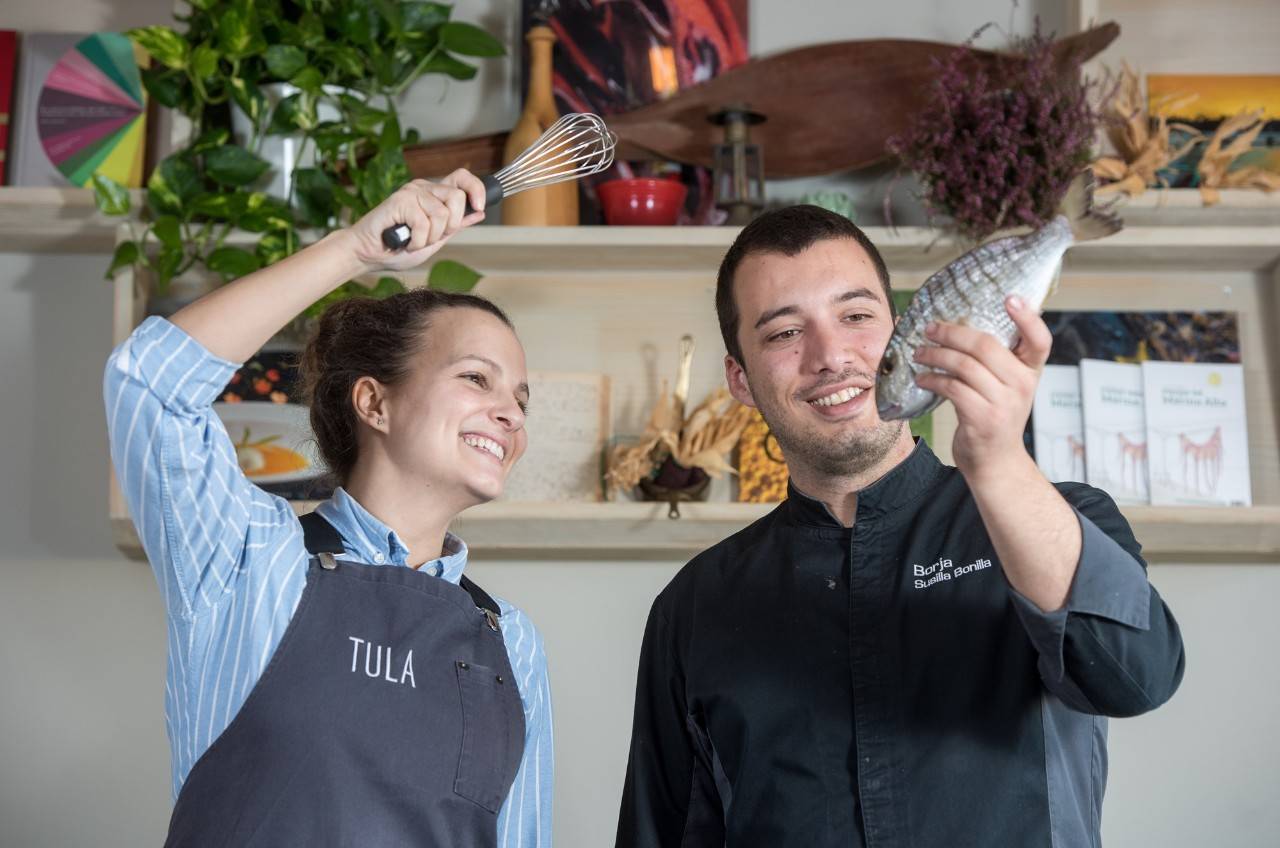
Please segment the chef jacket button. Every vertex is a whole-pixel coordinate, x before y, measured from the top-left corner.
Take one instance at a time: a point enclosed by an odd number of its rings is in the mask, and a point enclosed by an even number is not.
[[[503,684],[504,680],[502,676],[498,675],[496,678],[496,682],[499,684]]]

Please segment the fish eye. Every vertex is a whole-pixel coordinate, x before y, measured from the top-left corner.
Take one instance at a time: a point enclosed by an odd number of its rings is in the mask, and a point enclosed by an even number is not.
[[[886,354],[883,358],[878,372],[883,376],[887,376],[893,372],[896,364],[896,356],[891,352]]]

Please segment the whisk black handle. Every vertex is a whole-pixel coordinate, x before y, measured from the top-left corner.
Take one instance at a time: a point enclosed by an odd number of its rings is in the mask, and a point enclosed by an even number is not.
[[[411,228],[406,224],[401,223],[387,228],[382,232],[382,241],[389,250],[396,251],[403,249],[410,241],[412,232]],[[494,175],[486,175],[481,180],[485,188],[486,209],[490,209],[502,201],[504,194],[503,188]],[[475,211],[468,200],[464,213],[468,215]]]

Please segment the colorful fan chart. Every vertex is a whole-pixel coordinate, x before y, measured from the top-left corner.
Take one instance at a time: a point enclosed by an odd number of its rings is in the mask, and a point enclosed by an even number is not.
[[[88,186],[93,173],[100,173],[127,187],[141,186],[145,137],[146,96],[138,69],[147,56],[121,33],[100,33],[87,37],[66,53],[51,70],[38,98],[37,126],[42,145],[54,166],[76,186]]]

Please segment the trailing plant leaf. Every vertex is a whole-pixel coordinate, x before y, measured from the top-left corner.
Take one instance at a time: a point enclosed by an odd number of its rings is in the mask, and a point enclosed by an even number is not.
[[[283,232],[272,232],[264,235],[259,240],[255,248],[255,254],[264,267],[273,264],[289,255],[289,240]]]
[[[190,71],[193,78],[203,80],[211,79],[218,74],[218,68],[219,54],[209,43],[202,43],[194,48],[191,55]]]
[[[482,277],[480,273],[458,262],[451,260],[439,260],[432,266],[428,275],[428,287],[434,289],[443,291],[465,293],[471,291]]]
[[[182,71],[162,68],[146,68],[141,71],[142,82],[149,95],[161,105],[170,108],[181,109],[191,93],[191,84],[187,74]]]
[[[402,26],[407,33],[416,32],[420,33],[433,32],[450,18],[451,7],[445,4],[430,2],[409,2],[402,4]]]
[[[261,267],[261,262],[254,254],[240,248],[228,246],[216,248],[206,259],[206,266],[211,270],[221,274],[228,279],[233,279],[250,273]]]
[[[301,130],[306,131],[314,128],[318,124],[315,108],[315,96],[306,92],[299,92],[283,98],[275,107],[267,130],[268,134],[289,134]]]
[[[162,293],[167,292],[169,283],[172,278],[177,272],[182,263],[184,256],[184,251],[180,248],[163,247],[159,252],[153,266],[155,270],[157,290]]]
[[[449,55],[441,53],[432,57],[426,62],[418,67],[426,73],[443,73],[454,79],[464,81],[472,78],[477,74],[477,69]]]
[[[336,214],[337,208],[334,196],[333,181],[321,170],[316,168],[295,169],[294,176],[295,201],[298,205],[303,222],[312,227],[321,228],[327,227],[332,216]]]
[[[313,97],[320,96],[324,80],[320,71],[314,67],[306,67],[290,79],[290,83],[302,90]],[[308,125],[302,126],[303,129],[312,129],[315,125],[315,121]]]
[[[276,44],[268,47],[264,54],[264,60],[271,75],[280,80],[288,80],[301,71],[308,64],[305,52],[299,47],[281,44]]]
[[[502,43],[482,29],[471,24],[456,21],[444,24],[440,30],[441,45],[446,49],[463,55],[481,57],[495,57],[505,55],[506,51]]]
[[[248,116],[255,126],[259,124],[267,108],[267,100],[257,85],[242,77],[234,77],[228,83],[232,99],[241,110]]]
[[[231,8],[224,11],[218,19],[217,25],[218,45],[224,55],[233,60],[263,52],[267,45],[257,25],[256,17],[250,5],[248,8]]]
[[[95,206],[106,215],[123,215],[129,213],[132,205],[129,191],[111,178],[96,172],[91,178],[94,191]]]
[[[183,248],[183,241],[179,221],[175,216],[167,215],[156,220],[153,226],[153,233],[165,248],[181,252]]]
[[[134,265],[138,262],[140,255],[138,243],[131,240],[122,242],[116,246],[108,269],[105,275],[105,279],[112,279],[118,270],[124,267]]]
[[[181,216],[187,206],[203,189],[198,171],[184,153],[180,152],[167,157],[153,172],[148,182],[148,204],[153,214],[158,215],[171,214]]]
[[[375,286],[370,288],[355,282],[347,282],[318,300],[305,310],[306,317],[319,318],[327,308],[334,303],[354,297],[370,297],[376,299],[381,299],[406,290],[403,285],[398,279],[391,277],[382,277],[377,282]]]
[[[126,36],[139,45],[159,63],[169,68],[180,70],[186,69],[190,50],[188,42],[170,27],[159,25],[126,30]]]
[[[204,132],[193,143],[190,149],[192,153],[199,154],[226,144],[230,141],[230,131],[224,127],[215,127]]]
[[[244,192],[237,191],[228,193],[203,195],[192,202],[193,213],[200,217],[226,221],[233,224],[246,211],[249,195]]]
[[[236,187],[248,185],[253,182],[269,168],[269,163],[245,149],[234,145],[223,145],[207,151],[204,155],[205,168],[211,178],[224,185]]]

